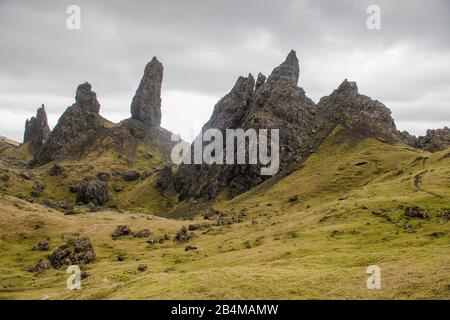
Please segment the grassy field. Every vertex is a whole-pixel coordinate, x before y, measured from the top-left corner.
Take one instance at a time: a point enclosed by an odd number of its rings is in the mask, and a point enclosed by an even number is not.
[[[167,233],[172,239],[182,225],[205,222],[201,215],[203,211],[192,206],[196,220],[175,220],[153,215],[152,207],[163,209],[149,182],[137,182],[132,190],[143,190],[135,194],[125,191],[128,203],[145,203],[146,210],[85,212],[75,215],[64,215],[60,212],[7,195],[0,196],[0,299],[450,299],[450,229],[448,220],[437,215],[439,210],[450,209],[450,149],[433,154],[409,148],[404,145],[390,145],[371,139],[355,144],[345,140],[336,129],[318,151],[308,159],[303,167],[275,184],[268,182],[230,201],[220,200],[213,204],[215,208],[233,215],[245,215],[245,222],[223,226],[214,226],[204,235],[206,229],[194,231],[197,236],[189,244],[199,249],[185,252],[186,245],[167,240],[164,244],[148,244],[146,239],[130,238],[112,241],[111,235],[117,225],[126,224],[133,230],[150,228],[151,238],[158,239]],[[96,262],[85,267],[90,276],[82,281],[82,289],[70,291],[66,287],[66,270],[48,270],[39,274],[26,272],[27,266],[35,264],[50,252],[37,252],[30,250],[37,241],[48,238],[52,250],[64,243],[64,239],[77,234],[89,236],[97,255]],[[366,268],[377,264],[381,269],[381,290],[368,290]],[[424,219],[404,217],[404,207],[416,205],[425,208],[430,218]],[[149,267],[144,273],[137,270],[141,263]],[[126,255],[125,261],[118,261],[118,255]],[[126,201],[117,198],[119,204]]]

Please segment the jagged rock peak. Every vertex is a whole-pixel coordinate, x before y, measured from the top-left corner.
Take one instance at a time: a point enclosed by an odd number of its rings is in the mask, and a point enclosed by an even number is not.
[[[97,99],[96,95],[97,94],[90,89],[92,89],[91,85],[87,82],[86,82],[82,84],[81,84],[77,87],[75,99],[77,105],[81,108],[89,112],[98,113],[100,109],[100,105]]]
[[[337,93],[342,94],[358,94],[358,87],[356,83],[357,82],[351,82],[346,79],[339,85],[339,86],[336,90]]]
[[[272,73],[269,77],[268,81],[282,81],[297,85],[299,76],[299,62],[295,51],[291,50],[284,62],[274,69]]]
[[[150,125],[160,126],[161,120],[161,86],[163,78],[163,66],[155,56],[153,59],[147,64],[142,78],[131,104],[131,110],[132,118]]]
[[[428,129],[425,136],[420,136],[416,139],[416,143],[415,147],[428,151],[433,152],[440,151],[450,146],[450,130],[447,126],[442,129]]]
[[[211,128],[225,129],[228,128],[234,128],[239,125],[252,99],[255,85],[255,80],[252,74],[250,74],[246,77],[240,76],[236,81],[233,87],[229,93],[219,100],[217,104],[215,105],[213,113],[209,121],[205,124],[204,129]]]
[[[261,72],[259,73],[258,74],[255,86],[255,91],[256,91],[264,84],[266,80],[266,76],[264,75]]]
[[[36,116],[26,120],[25,127],[24,138],[23,143],[30,142],[30,151],[34,153],[34,152],[40,148],[47,139],[50,133],[50,129],[48,125],[47,116],[44,105],[42,105],[37,111]]]

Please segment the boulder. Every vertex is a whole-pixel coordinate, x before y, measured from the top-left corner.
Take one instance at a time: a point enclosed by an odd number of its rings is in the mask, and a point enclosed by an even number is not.
[[[51,264],[54,268],[58,269],[64,266],[73,265],[77,265],[82,266],[91,263],[95,261],[96,255],[92,245],[89,238],[84,236],[69,239],[66,243],[55,250],[51,255],[49,259]]]
[[[125,236],[132,236],[133,234],[133,233],[129,227],[125,225],[118,225],[112,235],[112,237],[114,240]]]
[[[138,238],[142,238],[149,237],[150,235],[150,230],[148,229],[144,229],[134,233],[134,236]]]
[[[49,175],[52,176],[60,176],[64,171],[64,170],[60,165],[56,164],[54,164],[49,171]]]
[[[110,177],[110,174],[107,172],[100,172],[97,174],[97,178],[101,181],[105,182],[109,182],[108,181]]]
[[[122,173],[122,176],[123,180],[128,182],[136,180],[140,178],[141,176],[139,172],[134,170],[128,172]]]
[[[31,195],[34,197],[40,197],[43,193],[45,188],[43,184],[38,182],[35,182],[32,188]]]
[[[91,203],[96,206],[100,206],[104,204],[109,201],[111,197],[109,193],[107,183],[99,180],[89,179],[82,182],[78,191],[76,201],[79,204],[86,204]]]
[[[182,227],[177,233],[174,239],[175,242],[184,243],[184,242],[188,242],[193,239],[194,234],[191,232],[190,234],[185,226],[182,226]]]
[[[34,251],[45,251],[49,250],[49,243],[46,241],[40,241],[31,249]]]
[[[404,215],[408,217],[425,219],[429,218],[429,215],[424,211],[426,210],[417,206],[412,206],[414,207],[406,207],[404,213]]]

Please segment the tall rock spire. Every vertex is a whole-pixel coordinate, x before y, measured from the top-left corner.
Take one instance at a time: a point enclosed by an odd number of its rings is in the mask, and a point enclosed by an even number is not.
[[[26,120],[25,127],[24,138],[23,143],[29,143],[29,149],[31,153],[35,153],[44,143],[47,139],[50,133],[50,129],[48,125],[47,116],[44,105],[42,105],[41,108],[38,108],[36,116]]]
[[[161,87],[163,76],[163,66],[155,56],[146,66],[143,77],[132,101],[131,110],[132,118],[149,125],[160,126],[161,120]]]
[[[81,84],[77,87],[75,99],[77,105],[83,109],[87,111],[95,113],[99,113],[100,105],[97,99],[96,94],[96,93],[91,90],[91,86],[88,82],[84,82],[86,83]]]

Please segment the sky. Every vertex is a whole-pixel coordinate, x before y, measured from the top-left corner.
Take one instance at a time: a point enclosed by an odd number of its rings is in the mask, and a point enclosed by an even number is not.
[[[427,128],[439,128],[450,125],[450,0],[399,0],[395,1],[355,0],[234,1],[190,0],[170,1],[130,1],[0,0],[0,135],[22,141],[25,120],[34,115],[40,104],[45,104],[50,126],[54,126],[65,109],[73,103],[77,85],[86,81],[91,83],[101,105],[100,114],[114,122],[130,117],[130,104],[146,65],[155,55],[164,64],[164,78],[162,88],[162,126],[182,136],[186,140],[191,140],[209,118],[216,102],[230,90],[239,76],[261,72],[267,75],[284,60],[291,49],[296,50],[300,63],[299,85],[314,102],[329,94],[346,78],[357,82],[360,93],[380,101],[390,108],[398,128],[417,135],[425,133]],[[71,4],[80,7],[80,29],[69,29],[66,21],[72,17],[66,10]],[[380,8],[380,29],[369,29],[366,24],[374,12],[366,12],[370,4]]]

